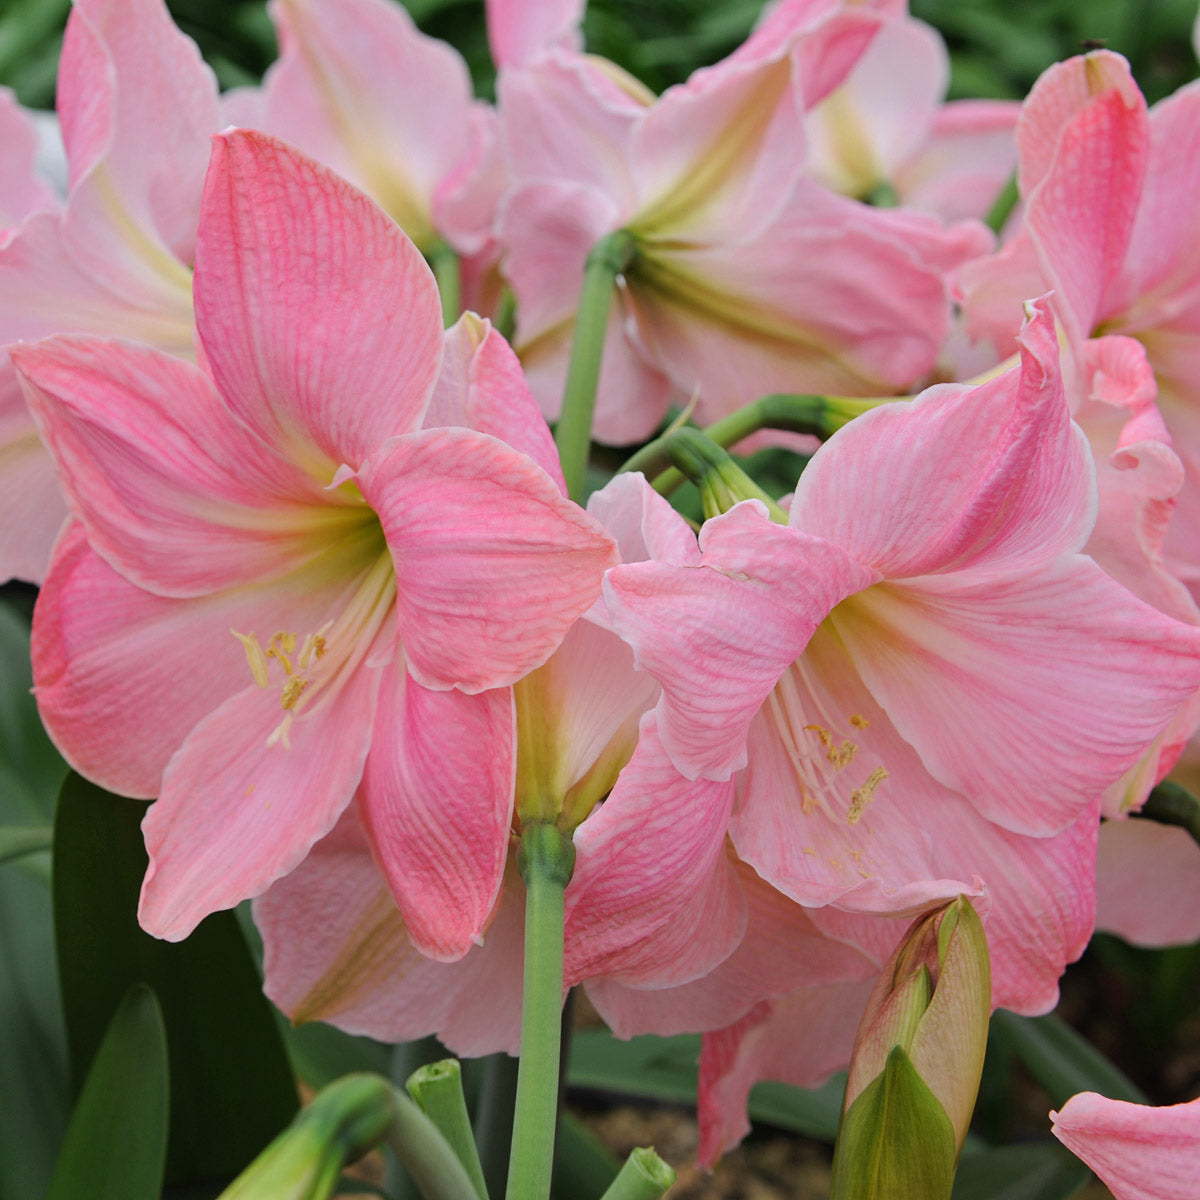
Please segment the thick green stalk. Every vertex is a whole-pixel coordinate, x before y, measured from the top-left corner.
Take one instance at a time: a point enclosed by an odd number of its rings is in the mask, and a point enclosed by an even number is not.
[[[605,235],[592,249],[587,259],[576,319],[572,349],[564,391],[562,410],[555,435],[569,496],[577,502],[582,501],[590,443],[594,409],[608,319],[616,279],[633,262],[635,243],[633,236],[624,229]]]
[[[529,823],[523,830],[518,863],[526,888],[525,951],[521,1054],[514,1119],[514,1130],[506,1200],[545,1200],[549,1195],[558,1104],[563,972],[564,891],[574,867],[574,846],[553,824]]]
[[[466,1171],[480,1200],[489,1200],[463,1092],[460,1066],[457,1060],[446,1059],[417,1068],[409,1077],[405,1085],[409,1093],[442,1134]]]
[[[387,1136],[387,1143],[408,1172],[425,1200],[478,1200],[472,1181],[453,1150],[434,1124],[408,1096],[395,1090],[395,1115]]]
[[[615,1180],[605,1192],[601,1200],[658,1200],[676,1180],[676,1172],[651,1148],[638,1148],[632,1151]]]

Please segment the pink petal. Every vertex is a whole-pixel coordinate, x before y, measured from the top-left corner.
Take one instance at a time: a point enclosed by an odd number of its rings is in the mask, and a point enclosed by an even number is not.
[[[558,49],[579,50],[582,42],[579,26],[582,20],[584,5],[583,0],[542,0],[534,5],[521,0],[488,0],[486,6],[488,39],[493,61],[498,68],[523,65],[547,50]]]
[[[45,577],[53,544],[67,516],[67,510],[60,491],[53,461],[42,445],[17,378],[4,352],[0,350],[0,582],[15,578],[41,585]]]
[[[1058,368],[1058,352],[1053,318],[1043,304],[1022,333],[1022,366],[970,391],[951,385],[930,389],[913,404],[884,405],[857,419],[827,442],[800,479],[791,508],[791,525],[844,545],[857,559],[891,578],[976,566],[996,569],[1024,560],[1035,562],[1082,546],[1094,522],[1095,488],[1091,457],[1081,432],[1070,423]]]
[[[446,346],[442,368],[424,419],[424,428],[447,426],[470,428],[495,437],[532,458],[565,491],[558,454],[551,434],[529,390],[518,361],[510,346],[488,321],[467,312],[446,333]]]
[[[736,859],[732,862],[748,906],[745,934],[734,951],[706,975],[676,987],[633,987],[607,976],[587,983],[587,994],[617,1036],[626,1037],[648,1032],[667,1037],[677,1033],[717,1030],[733,1024],[764,999],[778,999],[802,987],[830,986],[850,980],[873,978],[879,967],[853,946],[824,936],[814,925],[807,911],[764,882],[754,871]]]
[[[705,556],[699,568],[680,568],[651,562],[617,566],[605,577],[605,601],[615,629],[634,646],[638,666],[654,675],[664,687],[660,725],[663,742],[679,769],[690,776],[725,777],[746,763],[745,738],[751,720],[787,666],[800,654],[816,627],[838,600],[873,581],[870,575],[831,544],[773,525],[757,503],[749,502],[705,524],[700,544]]]
[[[882,585],[857,597],[830,622],[869,689],[936,779],[967,796],[985,817],[1013,831],[1045,836],[1066,826],[1080,809],[1137,760],[1200,683],[1200,630],[1165,617],[1113,583],[1090,559],[1064,558],[1032,578],[991,574],[974,581],[938,575],[908,586]],[[1046,762],[1055,763],[1056,785],[1049,795],[1041,782]]]
[[[434,1033],[457,1054],[472,1056],[519,1049],[523,951],[523,886],[512,870],[484,943],[455,964],[437,962],[420,953],[412,943],[386,883],[373,860],[352,808],[292,873],[279,880],[253,904],[255,921],[264,938],[265,993],[296,1023],[324,1020],[346,1031],[390,1042],[410,1041]]]
[[[751,1131],[745,1108],[752,1085],[762,1079],[774,1079],[802,1087],[815,1087],[849,1062],[857,1027],[873,982],[869,980],[799,989],[780,1001],[764,1002],[728,1029],[704,1035],[700,1064],[699,1094],[700,1144],[697,1154],[700,1163],[710,1166]]]
[[[371,196],[420,247],[427,248],[436,236],[431,205],[436,187],[473,148],[473,117],[477,109],[466,64],[452,46],[421,34],[403,7],[381,0],[278,0],[271,6],[282,48],[281,56],[266,78],[265,130],[318,159]]]
[[[50,210],[59,207],[51,188],[34,172],[38,146],[38,136],[32,120],[8,88],[0,88],[0,243],[4,240],[6,230],[17,225],[29,214],[39,210]]]
[[[29,384],[28,396],[45,441],[55,455],[68,501],[84,524],[96,549],[131,581],[163,595],[198,594],[294,570],[334,547],[339,536],[347,547],[371,520],[363,506],[347,504],[278,456],[230,416],[207,376],[190,365],[138,344],[63,337],[11,348],[15,363]]]
[[[174,942],[187,936],[203,917],[259,894],[298,865],[349,804],[360,781],[374,730],[380,671],[364,666],[328,683],[329,690],[279,736],[282,721],[291,722],[292,713],[282,711],[278,695],[253,685],[231,697],[197,724],[167,767],[160,796],[148,811],[142,826],[150,861],[139,906],[139,921],[148,932]]]
[[[358,465],[388,437],[420,426],[438,371],[444,337],[436,287],[421,255],[374,204],[326,169],[270,138],[235,130],[216,139],[203,204],[203,222],[197,250],[196,310],[199,331],[216,384],[236,413],[271,444],[287,447],[314,472]]]
[[[557,484],[529,459],[488,436],[461,429],[430,430],[397,439],[360,478],[364,496],[379,515],[396,566],[400,633],[411,674],[424,686],[475,692],[508,685],[546,659],[598,594],[601,573],[615,558],[611,540],[589,516],[562,496]]]
[[[603,488],[592,494],[588,501],[588,512],[599,520],[616,541],[621,561],[626,563],[650,560],[681,566],[699,566],[700,554],[693,530],[666,499],[653,490],[640,473],[623,473],[617,475]]]
[[[245,687],[251,679],[244,649],[230,629],[269,638],[274,629],[315,630],[324,622],[332,599],[328,583],[315,576],[299,576],[285,592],[270,585],[244,588],[189,600],[165,599],[139,589],[114,572],[88,545],[82,527],[76,523],[63,533],[35,611],[33,635],[34,680],[42,719],[66,758],[77,770],[115,792],[145,798],[157,795],[168,760],[199,720]]]
[[[377,730],[366,765],[361,794],[361,816],[376,859],[402,915],[413,945],[423,954],[440,961],[457,961],[479,940],[499,893],[508,847],[512,815],[515,762],[515,720],[510,690],[502,689],[471,696],[456,692],[433,692],[421,687],[401,670],[392,669],[383,683],[376,720]]]
[[[102,272],[112,252],[103,244],[115,234],[141,247],[141,254],[173,259],[176,272],[193,258],[199,197],[209,156],[208,136],[219,127],[216,81],[194,43],[176,29],[162,0],[82,0],[74,6],[64,40],[57,105],[71,168],[71,194],[67,223],[73,251],[95,271]]]
[[[1106,1098],[1090,1092],[1073,1095],[1058,1113],[1051,1112],[1054,1135],[1085,1161],[1111,1189],[1115,1200],[1190,1200],[1195,1195],[1197,1162],[1200,1157],[1200,1100],[1166,1107],[1156,1108]]]
[[[1136,945],[1155,947],[1188,944],[1200,940],[1200,848],[1185,830],[1158,824],[1151,820],[1127,819],[1104,821],[1100,830],[1096,868],[1097,928],[1115,934]]]
[[[569,983],[607,974],[638,986],[669,986],[705,975],[734,949],[744,932],[746,918],[743,894],[725,856],[725,836],[733,795],[732,785],[687,781],[674,770],[659,744],[653,713],[642,721],[638,747],[606,800],[576,831],[577,864],[566,897],[567,952],[563,975]]]

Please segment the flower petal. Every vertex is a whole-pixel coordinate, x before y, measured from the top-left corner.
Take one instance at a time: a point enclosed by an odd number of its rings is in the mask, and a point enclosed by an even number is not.
[[[433,692],[421,687],[401,669],[390,669],[381,690],[374,740],[367,760],[360,800],[362,821],[377,861],[403,917],[413,944],[421,953],[440,961],[457,961],[480,939],[501,888],[511,826],[515,767],[515,718],[510,690],[500,689],[469,696],[456,691]]]
[[[436,285],[418,250],[372,202],[322,166],[263,134],[234,130],[216,138],[203,201],[195,287],[197,326],[217,386],[234,411],[272,445],[289,448],[293,458],[328,478],[342,463],[356,467],[389,436],[418,428],[439,370],[443,333]]]
[[[380,518],[396,566],[400,636],[411,673],[423,686],[476,692],[508,685],[544,661],[598,594],[601,573],[615,558],[611,540],[585,512],[565,499],[555,482],[526,457],[493,438],[465,429],[428,430],[398,439],[359,477],[363,493]]]

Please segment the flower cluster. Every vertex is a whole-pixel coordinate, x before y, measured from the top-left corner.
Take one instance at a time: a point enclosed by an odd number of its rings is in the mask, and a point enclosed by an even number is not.
[[[578,4],[490,4],[497,104],[475,100],[464,63],[387,0],[272,0],[282,54],[259,88],[225,95],[159,0],[76,0],[64,42],[58,106],[69,181],[61,198],[35,177],[33,127],[12,101],[0,108],[0,575],[40,583],[33,646],[36,694],[46,728],[74,768],[113,791],[147,799],[144,928],[178,940],[208,914],[253,897],[270,997],[288,1014],[395,1041],[436,1033],[457,1053],[518,1049],[524,895],[515,851],[529,823],[553,824],[576,848],[566,899],[564,988],[580,984],[617,1034],[701,1032],[702,1157],[710,1162],[744,1134],[748,1088],[765,1075],[808,1085],[848,1062],[862,1008],[910,920],[964,894],[981,910],[991,953],[991,1005],[1040,1014],[1097,923],[1151,945],[1200,936],[1197,848],[1176,830],[1125,820],[1181,757],[1200,718],[1200,226],[1200,84],[1148,109],[1122,58],[1099,50],[1050,68],[1023,104],[943,102],[947,56],[937,36],[891,1],[782,0],[735,53],[657,97],[617,66],[581,52]],[[763,395],[828,396],[829,427],[756,435],[811,454],[789,497],[767,496],[731,467],[698,469],[706,519],[691,522],[665,500],[665,475],[619,472],[582,500],[551,437],[586,338],[598,369],[590,436],[609,447],[646,443],[671,415],[718,429]],[[583,281],[618,237],[593,330]],[[1014,171],[1020,196],[998,236],[983,221]],[[1059,1117],[1059,1136],[1083,1140],[1079,1102]]]

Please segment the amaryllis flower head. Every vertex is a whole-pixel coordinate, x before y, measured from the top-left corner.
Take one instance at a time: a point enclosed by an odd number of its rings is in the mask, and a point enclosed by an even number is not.
[[[862,914],[917,910],[948,896],[989,887],[996,1002],[1031,1012],[1053,1006],[1059,971],[1082,949],[1092,925],[1091,887],[1097,807],[1102,790],[1137,761],[1200,681],[1200,632],[1142,604],[1079,552],[1095,518],[1095,482],[1089,451],[1063,400],[1053,319],[1042,304],[1024,331],[1021,366],[980,387],[940,386],[913,402],[882,406],[849,424],[818,451],[797,486],[787,527],[773,523],[760,502],[744,502],[704,525],[699,566],[680,570],[645,562],[613,568],[604,588],[613,621],[663,687],[659,726],[664,745],[684,774],[736,779],[739,796],[729,830],[738,853],[772,884],[801,904],[835,906],[815,914],[821,926],[868,944],[880,925]]]
[[[491,697],[516,734],[516,770],[509,775],[509,805],[517,824],[550,822],[572,838],[577,862],[565,896],[565,986],[612,984],[599,1003],[627,1031],[643,1031],[637,998],[668,986],[677,1012],[695,1013],[704,1002],[678,1003],[678,987],[709,976],[748,932],[746,891],[726,857],[724,839],[733,793],[730,783],[687,779],[676,772],[661,747],[651,709],[659,691],[652,677],[634,669],[631,650],[606,625],[599,604],[575,623],[548,662]],[[435,962],[416,945],[413,930],[363,831],[373,820],[360,800],[295,870],[255,901],[255,920],[264,938],[266,990],[294,1021],[317,1019],[386,1040],[407,1040],[433,1032],[459,1053],[515,1052],[519,1044],[524,890],[511,852],[503,887],[475,946],[459,962]],[[640,477],[626,474],[592,497],[588,510],[614,535],[624,559],[687,563],[698,557],[694,533]],[[745,998],[724,988],[706,988],[709,1023],[724,1024],[741,1014]],[[426,760],[428,772],[462,771],[462,763]],[[839,961],[862,957],[844,948]]]
[[[400,899],[427,952],[455,957],[476,937],[500,884],[509,819],[512,742],[489,695],[540,664],[594,598],[613,545],[597,524],[563,498],[559,481],[488,428],[549,461],[549,444],[506,346],[481,323],[443,335],[435,284],[417,250],[376,206],[336,176],[266,136],[235,131],[217,138],[203,202],[195,268],[200,368],[135,343],[64,337],[13,350],[46,443],[56,457],[75,521],[58,546],[34,621],[34,677],[44,723],[74,766],[109,788],[135,796],[159,796],[144,825],[151,862],[140,911],[144,926],[162,937],[181,938],[206,914],[257,893],[294,867],[360,791],[379,858],[403,868],[411,888]],[[446,873],[457,890],[453,907],[445,904]],[[450,764],[441,774],[427,772],[423,759]]]
[[[697,396],[699,421],[711,420],[768,391],[808,390],[873,396],[902,389],[931,368],[950,316],[942,272],[989,247],[990,234],[976,223],[949,228],[927,214],[870,208],[829,191],[806,176],[804,115],[839,83],[878,31],[882,18],[872,5],[843,5],[833,0],[805,0],[778,6],[739,50],[657,98],[613,65],[559,51],[501,73],[498,86],[502,141],[512,182],[498,225],[504,269],[518,301],[517,348],[546,415],[557,416],[585,260],[602,236],[625,230],[633,257],[617,279],[596,404],[595,436],[603,442],[640,441],[658,426],[673,392]]]

